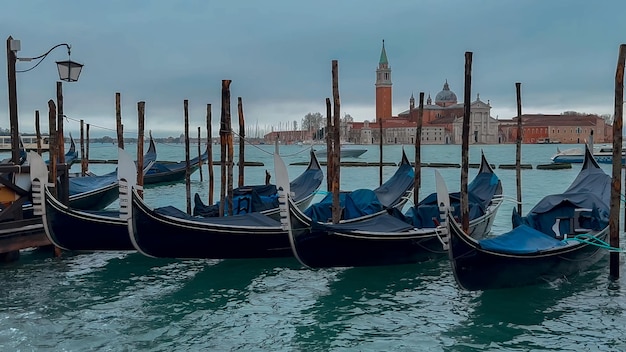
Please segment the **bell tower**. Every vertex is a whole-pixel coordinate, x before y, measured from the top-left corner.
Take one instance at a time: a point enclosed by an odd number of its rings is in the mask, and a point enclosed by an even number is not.
[[[376,81],[375,85],[376,89],[376,121],[392,118],[392,92],[391,69],[389,66],[383,39],[382,49],[378,66],[376,73]]]

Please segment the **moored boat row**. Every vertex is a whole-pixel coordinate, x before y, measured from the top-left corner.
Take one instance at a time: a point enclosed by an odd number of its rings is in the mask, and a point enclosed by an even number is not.
[[[190,215],[170,206],[153,208],[144,202],[136,185],[125,181],[134,179],[134,162],[120,155],[119,173],[121,210],[107,214],[85,211],[76,211],[60,203],[43,187],[42,203],[46,228],[52,242],[62,248],[73,250],[136,250],[148,256],[175,258],[256,258],[293,256],[310,268],[347,266],[390,265],[412,263],[449,256],[459,284],[466,289],[478,290],[533,284],[539,280],[529,278],[553,279],[562,275],[571,275],[593,263],[606,251],[597,246],[583,244],[581,233],[601,241],[606,238],[606,176],[590,155],[578,177],[561,198],[552,195],[545,205],[538,205],[525,217],[514,214],[514,231],[495,238],[513,239],[513,246],[509,248],[488,236],[496,214],[503,201],[501,182],[483,154],[479,172],[468,188],[470,203],[470,233],[463,233],[458,224],[460,195],[440,191],[430,195],[403,214],[399,212],[411,191],[415,172],[404,154],[396,173],[377,190],[358,190],[341,195],[342,219],[337,225],[329,222],[328,203],[320,202],[308,207],[311,197],[302,195],[297,189],[307,171],[322,174],[315,155],[311,152],[311,163],[298,182],[290,182],[282,159],[275,154],[277,202],[280,206],[280,221],[276,221],[277,209],[273,208],[274,218],[250,208],[240,215],[204,218]],[[478,253],[502,251],[500,261],[482,263],[487,269],[469,269],[472,258]],[[560,220],[551,241],[546,240],[545,226],[531,230],[539,217]],[[543,247],[534,252],[521,243],[539,237]],[[572,253],[571,259],[580,259],[578,266],[570,267],[559,261]],[[460,249],[459,243],[479,244],[473,249]],[[536,274],[524,275],[528,264]],[[587,195],[591,186],[601,188],[590,190],[597,198]],[[318,188],[323,177],[315,176],[318,182],[314,189]],[[517,257],[525,258],[518,263],[510,259]],[[296,199],[309,199],[301,204],[296,204]],[[572,200],[577,191],[581,201]],[[504,280],[507,274],[518,279]],[[539,258],[547,258],[546,263],[540,264]],[[553,212],[549,217],[541,212]]]

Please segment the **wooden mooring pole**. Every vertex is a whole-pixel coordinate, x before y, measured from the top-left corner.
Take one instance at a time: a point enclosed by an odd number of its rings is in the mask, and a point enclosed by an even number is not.
[[[145,108],[145,101],[141,101],[137,103],[138,119],[138,126],[137,149],[137,163],[138,167],[137,178],[137,185],[142,186],[144,182],[143,163],[144,165],[144,137]],[[143,191],[140,186],[138,189],[138,193],[143,199]],[[121,126],[121,122],[120,124],[117,126]],[[118,134],[118,138],[121,136]],[[120,131],[118,128],[118,132]],[[122,138],[123,141],[123,135]],[[118,141],[119,144],[119,138]]]
[[[202,170],[203,166],[203,162],[201,146],[201,128],[199,125],[197,128],[197,147],[199,162],[198,166],[199,165],[198,169],[200,177],[200,182],[203,182],[203,172]]]
[[[56,82],[57,104],[57,145],[57,165],[64,165],[61,174],[57,171],[57,174],[60,178],[60,185],[59,190],[61,191],[57,193],[58,198],[65,204],[69,204],[69,168],[65,167],[65,150],[64,146],[65,142],[64,135],[64,114],[63,103],[64,99],[63,97],[62,82],[58,81]]]
[[[211,110],[212,110],[211,104],[207,104],[206,122],[207,126],[207,144],[208,158],[207,162],[209,187],[208,202],[209,206],[213,204],[214,184],[213,156],[212,139],[212,125],[211,127],[212,114]]]
[[[338,60],[332,60],[332,85],[334,108],[333,107],[332,150],[333,158],[328,161],[333,163],[333,171],[332,190],[333,198],[332,213],[333,223],[339,223],[341,218],[340,193],[340,124],[340,102],[338,76]]]
[[[37,148],[37,152],[40,156],[42,153],[41,137],[40,124],[40,117],[39,110],[35,110],[35,124],[36,134]]]
[[[124,146],[123,127],[121,113],[121,95],[118,91],[116,94],[115,92],[115,100],[116,122],[116,127],[118,147],[124,150]]]
[[[414,206],[417,207],[419,200],[419,190],[421,186],[421,138],[422,130],[423,110],[424,92],[420,92],[419,97],[419,102],[418,113],[416,123],[415,148],[414,173]]]
[[[228,212],[231,216],[233,212],[232,206],[233,206],[231,187],[232,188],[232,160],[229,159],[232,157],[231,146],[232,136],[230,109],[230,88],[231,80],[222,80],[222,89],[221,112],[220,121],[221,173],[221,182],[220,201],[219,212],[220,216],[224,216],[224,206],[225,202],[228,202]],[[231,175],[230,179],[228,175]],[[229,139],[230,134],[231,138]]]
[[[64,133],[63,122],[64,115],[63,108],[63,97],[62,82],[58,81],[56,82],[57,104],[57,131],[58,151],[57,149],[58,157],[58,164],[64,164],[65,162]]]
[[[234,215],[234,202],[233,186],[234,180],[233,174],[234,164],[234,146],[233,141],[232,118],[230,106],[230,90],[228,86],[228,107],[226,117],[226,121],[228,128],[228,134],[226,135],[227,145],[227,199],[229,210],[229,215]]]
[[[624,76],[624,69],[626,58],[626,43],[619,46],[619,52],[615,80],[614,118],[613,125],[613,147],[612,184],[610,216],[609,222],[610,228],[610,237],[609,239],[611,247],[619,248],[619,215],[621,203],[622,145],[623,112]],[[610,251],[610,277],[614,279],[619,279],[619,252],[615,251]]]
[[[521,148],[523,137],[522,115],[521,94],[521,82],[515,82],[516,91],[517,113],[517,128],[516,151],[516,176],[517,198],[517,208],[518,214],[522,215],[522,195],[521,188],[522,190],[521,179]]]
[[[90,134],[90,124],[86,124],[86,138],[85,157],[85,169],[88,170],[89,168],[89,154]]]
[[[85,176],[85,175],[87,171],[86,167],[85,148],[84,127],[84,121],[82,118],[80,121],[80,140],[81,160],[81,176]]]
[[[379,178],[379,185],[383,185],[383,124],[382,119],[383,121],[382,115],[381,117],[377,117],[378,121],[379,129]]]
[[[465,52],[465,72],[464,107],[464,113],[462,127],[462,154],[461,187],[461,219],[463,231],[469,234],[469,208],[468,185],[469,155],[469,131],[471,107],[471,97],[472,59],[473,54],[472,52]]]
[[[191,202],[190,169],[190,152],[189,129],[188,99],[184,99],[184,122],[185,156],[185,161],[186,165],[185,170],[186,170],[185,175],[186,204],[187,212],[191,216]]]
[[[53,185],[52,192],[54,196],[58,197],[57,176],[57,156],[56,129],[56,125],[57,121],[56,116],[56,105],[52,99],[48,101],[49,117],[48,119],[49,123],[49,166],[48,164],[49,172],[48,181]],[[60,257],[62,253],[59,247],[54,246],[53,253],[54,257]]]
[[[245,121],[243,109],[242,98],[238,96],[238,110],[239,132],[239,153],[238,176],[238,187],[244,186],[244,176],[245,154]]]
[[[331,162],[332,154],[332,135],[333,131],[332,124],[332,107],[330,98],[325,98],[326,106],[326,119],[325,138],[326,146],[327,174],[326,176],[327,180],[327,191],[332,192],[333,187],[332,182],[334,178],[333,163]]]

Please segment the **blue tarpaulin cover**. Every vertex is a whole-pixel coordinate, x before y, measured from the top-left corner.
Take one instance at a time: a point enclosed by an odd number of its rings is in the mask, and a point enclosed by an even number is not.
[[[276,227],[280,226],[280,222],[260,213],[254,213],[232,216],[203,218],[192,216],[172,206],[167,206],[154,209],[155,212],[159,214],[202,223],[235,226],[272,226]]]
[[[74,195],[95,190],[111,184],[118,182],[117,176],[117,172],[113,172],[108,174],[100,176],[92,176],[70,177],[69,180],[69,196]]]
[[[485,239],[479,241],[480,246],[484,249],[503,253],[518,254],[535,253],[539,251],[546,250],[566,245],[565,243],[536,230],[529,226],[525,225],[520,225],[511,231],[493,238]]]
[[[383,210],[384,206],[379,201],[374,191],[366,189],[360,189],[350,192],[340,192],[340,206],[343,210],[342,219],[351,219],[366,215],[373,214]],[[304,213],[315,221],[326,222],[332,219],[332,208],[333,198],[330,192],[319,202],[306,209]]]

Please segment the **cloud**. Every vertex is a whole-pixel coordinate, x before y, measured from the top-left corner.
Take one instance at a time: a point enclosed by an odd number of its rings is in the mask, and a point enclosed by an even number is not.
[[[242,96],[247,122],[270,126],[301,119],[308,112],[325,112],[325,98],[331,96],[331,60],[339,59],[340,91],[343,111],[350,114],[358,121],[374,120],[375,71],[380,53],[381,39],[385,39],[393,80],[394,114],[407,109],[409,96],[422,91],[435,97],[446,79],[461,101],[464,88],[464,51],[473,51],[472,96],[491,101],[493,117],[508,118],[515,115],[515,82],[522,82],[523,112],[534,113],[573,110],[612,115],[615,67],[618,47],[626,30],[626,25],[620,16],[621,2],[617,0],[596,2],[577,0],[566,2],[484,0],[479,2],[455,1],[396,1],[389,3],[374,1],[322,1],[294,3],[290,1],[188,1],[184,2],[112,1],[94,3],[87,6],[75,0],[65,2],[63,7],[44,1],[24,1],[5,4],[0,19],[1,32],[22,40],[21,56],[37,56],[59,42],[72,43],[72,59],[86,64],[79,83],[64,84],[65,114],[74,119],[83,119],[94,126],[115,127],[114,92],[122,93],[124,125],[128,132],[136,123],[136,102],[146,100],[146,128],[167,135],[179,135],[182,131],[182,103],[189,98],[193,123],[203,126],[207,104],[212,104],[214,127],[219,119],[221,79],[231,79],[232,113],[236,115],[236,97]],[[34,109],[47,117],[47,101],[55,97],[56,70],[53,61],[67,58],[65,50],[57,49],[35,70],[17,75],[21,131],[33,131]],[[7,107],[0,114],[0,126],[8,125]],[[0,85],[0,95],[7,97],[6,85]],[[18,70],[30,67],[28,63],[18,63]],[[8,106],[5,97],[0,106]],[[103,127],[102,134],[111,133]]]

